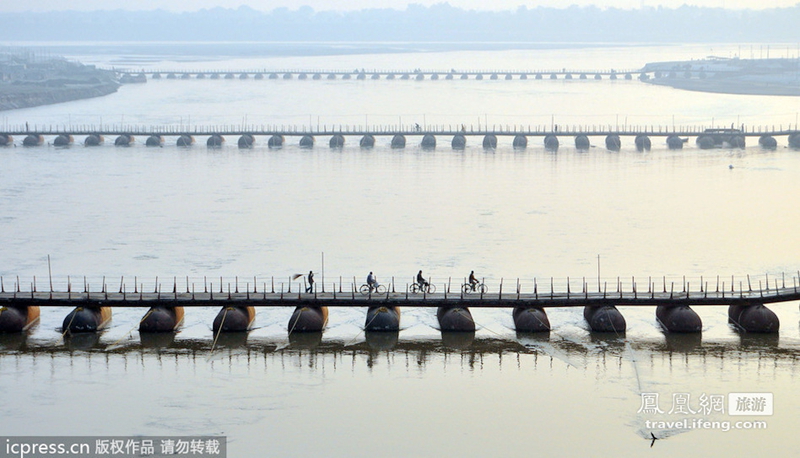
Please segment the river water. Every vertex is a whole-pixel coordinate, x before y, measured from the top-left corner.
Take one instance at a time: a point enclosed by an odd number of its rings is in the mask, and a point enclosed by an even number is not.
[[[698,150],[692,137],[683,150],[671,151],[655,136],[651,152],[637,152],[630,138],[624,138],[621,152],[607,152],[602,138],[592,138],[593,149],[580,153],[564,135],[558,152],[546,152],[539,137],[530,137],[527,150],[513,150],[510,137],[501,137],[496,150],[483,150],[480,137],[469,137],[465,151],[454,151],[444,135],[434,151],[422,150],[413,136],[404,150],[391,150],[388,137],[378,137],[375,149],[359,149],[357,137],[348,136],[343,149],[331,150],[321,136],[313,149],[300,149],[294,136],[279,150],[268,149],[264,137],[251,150],[239,150],[233,137],[220,149],[207,149],[203,137],[192,148],[178,148],[170,136],[162,148],[146,148],[141,137],[131,148],[82,146],[82,137],[70,148],[16,146],[0,149],[0,271],[6,291],[17,282],[47,288],[49,255],[55,289],[87,282],[97,291],[104,280],[113,288],[202,287],[204,282],[288,289],[291,275],[312,270],[326,288],[347,290],[371,271],[401,291],[420,268],[441,288],[474,270],[495,291],[503,284],[565,286],[567,280],[612,289],[616,283],[716,285],[717,277],[738,290],[750,274],[752,282],[795,281],[798,267],[795,206],[800,158],[781,137],[777,151],[762,150],[752,136],[745,150]],[[793,388],[798,379],[798,303],[770,305],[782,321],[779,336],[740,335],[728,325],[725,308],[698,309],[704,323],[702,336],[667,336],[658,328],[652,308],[621,308],[629,325],[625,335],[590,334],[579,310],[550,310],[550,335],[516,335],[509,310],[472,310],[479,329],[474,336],[441,336],[432,309],[404,309],[400,335],[364,336],[364,310],[333,309],[324,335],[287,338],[288,309],[260,310],[250,335],[214,340],[210,328],[217,309],[190,309],[181,333],[152,342],[134,330],[144,309],[117,309],[111,326],[97,336],[63,342],[59,330],[67,308],[43,309],[41,323],[25,336],[0,336],[0,386],[6,391],[0,428],[8,435],[225,435],[230,456],[578,456],[700,455],[742,456],[765,452],[788,457],[800,443],[793,428],[800,401]],[[800,105],[798,98],[694,93],[627,80],[501,80],[150,80],[102,98],[0,113],[3,127],[170,126],[185,128],[286,126],[345,129],[420,125],[426,128],[562,126],[664,127],[795,126]],[[257,45],[51,45],[51,49],[87,63],[136,69],[472,70],[633,69],[652,61],[731,56],[741,48],[724,45],[599,47],[521,46],[479,51],[409,44]],[[773,393],[774,416],[735,416],[735,402],[720,412],[702,412],[701,398],[732,393]],[[723,426],[687,431],[646,422],[688,419],[767,421],[768,429],[723,431]],[[662,413],[642,411],[645,395],[659,394]],[[689,398],[690,416],[674,411],[676,400]]]

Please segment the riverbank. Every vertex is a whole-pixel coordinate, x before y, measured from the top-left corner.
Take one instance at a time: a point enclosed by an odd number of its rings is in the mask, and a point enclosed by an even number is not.
[[[0,55],[0,111],[66,102],[76,100],[103,96],[117,91],[120,85],[113,71],[97,69],[94,65],[86,65],[61,59],[37,60],[29,55]]]
[[[59,87],[49,87],[33,86],[13,88],[7,88],[0,85],[0,111],[46,105],[103,96],[116,92],[120,85],[112,82],[78,85],[66,85]]]
[[[749,95],[800,96],[800,61],[796,59],[731,59],[709,58],[700,60],[647,63],[642,72],[654,73],[655,78],[643,78],[646,83],[672,87],[677,89],[704,92]]]

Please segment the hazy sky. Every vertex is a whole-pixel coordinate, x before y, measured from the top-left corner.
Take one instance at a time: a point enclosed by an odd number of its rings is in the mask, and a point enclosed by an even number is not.
[[[444,2],[440,0],[249,0],[33,0],[17,2],[4,0],[0,2],[0,12],[16,11],[79,10],[122,9],[141,10],[164,9],[175,11],[190,11],[218,6],[230,8],[246,5],[258,10],[268,11],[278,7],[285,7],[295,9],[302,5],[307,5],[317,10],[348,10],[366,8],[388,8],[403,9],[409,4],[431,5]],[[663,6],[673,8],[684,4],[709,7],[744,8],[757,9],[792,6],[799,4],[800,0],[617,0],[472,0],[447,0],[449,4],[467,9],[490,10],[514,9],[522,5],[532,8],[537,6],[566,7],[570,5],[592,5],[630,9],[645,6]]]

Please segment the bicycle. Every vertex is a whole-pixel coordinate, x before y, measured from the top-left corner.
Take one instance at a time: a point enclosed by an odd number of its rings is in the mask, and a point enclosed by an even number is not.
[[[430,283],[424,284],[416,283],[412,283],[410,287],[410,292],[414,294],[422,293],[423,292],[429,294],[433,294],[436,289],[435,285]]]
[[[462,285],[462,292],[465,294],[477,293],[484,294],[488,292],[488,287],[483,283],[478,283],[473,286],[471,283],[466,283]]]
[[[383,285],[379,284],[373,286],[369,286],[371,285],[365,283],[359,287],[359,292],[364,295],[368,295],[373,293],[380,294],[385,294],[387,291],[387,287]]]

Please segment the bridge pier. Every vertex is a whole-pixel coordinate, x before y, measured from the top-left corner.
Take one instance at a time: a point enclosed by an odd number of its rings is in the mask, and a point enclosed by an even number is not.
[[[762,149],[773,150],[777,149],[777,142],[775,138],[769,135],[764,135],[759,138],[759,144]]]
[[[527,148],[527,137],[523,135],[516,135],[513,140],[513,147],[516,149],[523,149]]]
[[[211,136],[210,136],[207,141],[207,147],[212,148],[221,148],[225,142],[225,138],[220,135],[215,134]]]
[[[684,305],[670,306],[662,306],[656,307],[656,318],[663,328],[670,332],[683,333],[701,332],[702,328],[702,321],[695,311],[688,306]]]
[[[674,150],[682,149],[683,147],[684,141],[679,136],[675,135],[671,135],[667,137],[666,142],[669,149]]]
[[[611,134],[606,136],[605,142],[606,144],[606,148],[610,151],[614,151],[618,152],[621,148],[621,141],[619,135]]]
[[[394,135],[391,141],[391,148],[396,149],[400,149],[405,148],[406,144],[406,137],[401,134],[398,134]]]
[[[734,325],[738,330],[750,333],[776,333],[779,331],[780,323],[776,314],[762,304],[754,304],[752,305],[739,305],[729,306],[728,314],[730,323]]]
[[[400,320],[400,312],[399,307],[391,306],[382,306],[380,307],[369,307],[366,315],[365,328],[364,327],[365,332],[399,332]]]
[[[89,146],[99,146],[103,144],[104,142],[104,138],[102,135],[96,134],[90,134],[92,135],[88,135],[84,141],[84,145],[88,147]]]
[[[115,146],[126,147],[132,145],[130,144],[134,142],[134,138],[132,135],[124,134],[123,134],[118,136],[115,140]]]
[[[302,148],[311,148],[314,146],[315,140],[313,136],[309,135],[304,135],[300,140],[298,145]]]
[[[176,144],[179,147],[190,147],[195,143],[195,139],[190,135],[187,134],[183,134],[178,137]]]
[[[587,136],[582,134],[575,137],[575,147],[580,151],[585,151],[591,148],[590,142]]]
[[[793,149],[800,149],[800,133],[791,134],[788,138],[789,147]]]
[[[157,306],[149,309],[140,322],[139,329],[139,333],[157,333],[174,332],[180,327],[184,319],[184,306],[171,307]]]
[[[551,330],[550,323],[544,308],[538,307],[516,306],[513,310],[512,314],[516,331],[519,332],[547,332]]]
[[[250,330],[255,319],[255,308],[251,306],[223,306],[213,321],[212,329],[215,335],[221,332],[245,332]]]
[[[332,148],[343,148],[345,142],[345,138],[341,135],[337,134],[332,136],[329,142],[329,147]]]
[[[283,145],[285,140],[283,136],[282,135],[274,134],[268,140],[268,148],[281,148]]]
[[[324,330],[328,319],[328,308],[324,306],[318,307],[309,306],[307,307],[296,307],[288,323],[288,331],[290,335],[295,333],[320,332]]]
[[[437,312],[437,318],[439,323],[440,329],[443,333],[448,332],[475,332],[475,324],[471,314],[467,307],[452,306],[450,307],[438,307]]]
[[[40,317],[40,310],[38,306],[13,306],[5,307],[0,307],[0,334],[9,333],[19,333],[27,330],[38,322]]]
[[[453,138],[451,142],[451,147],[456,150],[464,150],[466,145],[466,139],[464,135],[462,134],[456,134]]]
[[[697,138],[696,142],[697,146],[701,149],[713,149],[716,145],[714,138],[708,135],[702,135]]]
[[[424,149],[435,149],[436,145],[436,138],[434,135],[430,134],[425,134],[427,135],[424,135],[421,141],[421,147]]]
[[[64,319],[62,325],[62,333],[66,334],[87,333],[96,332],[105,328],[111,320],[112,313],[111,307],[103,306],[98,307],[94,306],[79,306],[72,310]]]
[[[604,305],[606,306],[585,306],[584,311],[584,317],[593,332],[612,332],[621,333],[626,330],[626,321],[622,315],[615,306]]]
[[[375,144],[375,138],[374,136],[370,134],[366,134],[360,139],[359,146],[362,148],[373,148]]]
[[[72,135],[62,134],[56,137],[53,142],[53,146],[60,147],[66,147],[72,145],[74,140]]]
[[[163,136],[157,135],[151,135],[147,138],[146,143],[145,143],[147,147],[159,147],[163,146],[164,140]]]
[[[483,143],[483,148],[486,149],[496,149],[497,145],[497,137],[493,134],[488,134],[484,136]]]
[[[238,147],[241,148],[252,148],[255,142],[254,139],[253,135],[247,134],[243,134],[238,140]]]
[[[34,134],[28,134],[23,140],[23,146],[27,147],[40,146],[44,143],[44,138],[42,135]]]
[[[0,147],[7,146],[9,146],[13,144],[13,138],[11,135],[5,134],[0,134]]]
[[[651,150],[651,139],[646,135],[642,134],[635,137],[635,144],[637,151],[642,152]]]
[[[544,145],[546,150],[553,152],[557,151],[559,147],[559,141],[557,136],[553,135],[547,135],[544,139]]]

